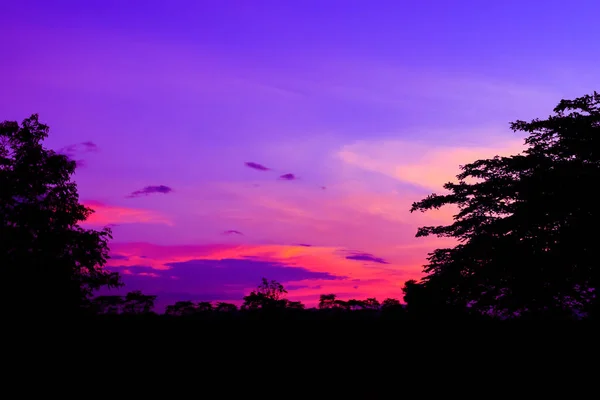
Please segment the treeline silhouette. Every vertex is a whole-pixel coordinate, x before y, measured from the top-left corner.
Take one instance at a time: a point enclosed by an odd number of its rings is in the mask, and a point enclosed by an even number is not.
[[[427,292],[414,280],[407,281],[402,289],[404,304],[395,298],[387,298],[380,302],[375,298],[341,300],[334,294],[321,294],[317,307],[307,308],[301,301],[291,301],[286,298],[287,290],[279,282],[262,278],[261,284],[248,295],[243,297],[243,302],[240,307],[234,304],[225,302],[189,301],[178,301],[166,307],[164,314],[167,318],[180,317],[194,319],[252,319],[258,317],[271,317],[309,319],[374,319],[378,318],[391,319],[448,319],[491,319],[492,316],[447,309],[435,310]],[[111,316],[119,315],[133,317],[157,315],[153,310],[157,296],[144,294],[139,291],[134,291],[124,295],[104,295],[93,298],[90,303],[90,310],[94,315]]]
[[[462,166],[456,182],[444,184],[445,194],[433,194],[412,205],[411,212],[435,209],[454,204],[459,210],[449,225],[420,227],[417,237],[433,235],[458,239],[455,247],[437,249],[430,253],[422,281],[407,280],[403,289],[403,305],[396,299],[386,299],[380,304],[375,298],[341,301],[333,294],[322,294],[318,308],[306,309],[302,303],[285,299],[286,291],[280,283],[264,279],[257,289],[244,297],[241,309],[232,304],[182,301],[168,306],[164,318],[262,318],[266,316],[294,316],[312,318],[377,318],[381,317],[451,319],[556,319],[563,320],[596,319],[599,311],[600,260],[597,254],[600,218],[596,189],[600,179],[600,94],[595,92],[572,100],[561,100],[548,118],[513,122],[510,129],[526,134],[524,151],[517,155],[480,160]],[[110,229],[84,229],[78,225],[94,211],[79,203],[77,187],[71,179],[76,167],[75,161],[42,146],[50,129],[35,114],[21,123],[6,121],[0,124],[0,261],[6,285],[2,289],[2,313],[73,317],[92,315],[116,317],[152,315],[156,296],[135,292],[122,296],[93,296],[98,289],[123,287],[121,276],[105,267],[109,256]]]
[[[256,289],[243,298],[243,303],[239,308],[235,304],[223,302],[214,303],[203,301],[198,302],[188,301],[179,301],[167,306],[164,314],[166,318],[179,317],[197,319],[238,318],[242,319],[260,316],[272,316],[308,319],[327,319],[331,318],[352,319],[359,318],[363,319],[385,317],[397,319],[409,318],[408,307],[402,304],[398,299],[388,298],[380,302],[375,298],[368,298],[364,300],[351,299],[346,301],[337,298],[336,294],[321,294],[317,307],[307,308],[301,301],[291,301],[284,297],[288,293],[283,285],[276,281],[263,278],[261,283]],[[156,296],[145,295],[139,291],[133,291],[124,296],[116,295],[104,295],[93,298],[90,304],[91,310],[95,315],[113,316],[117,315],[126,316],[140,316],[157,315],[153,312]],[[413,295],[414,281],[409,281],[403,289],[409,296]],[[416,311],[410,315],[417,315]]]

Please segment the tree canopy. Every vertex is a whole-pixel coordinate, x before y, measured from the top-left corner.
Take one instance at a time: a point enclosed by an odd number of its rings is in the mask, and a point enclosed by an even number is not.
[[[417,237],[433,235],[458,239],[455,247],[438,249],[430,254],[424,270],[427,274],[420,284],[431,299],[442,299],[436,304],[505,317],[579,314],[589,312],[596,301],[594,294],[598,287],[598,260],[594,247],[598,237],[599,220],[597,185],[600,180],[600,94],[595,92],[573,100],[562,100],[548,118],[512,122],[511,130],[526,133],[525,148],[521,154],[480,160],[462,166],[456,182],[445,183],[444,187],[448,192],[444,194],[433,194],[412,205],[411,212],[436,209],[446,205],[456,205],[459,209],[451,224],[442,226],[425,226],[418,229]],[[410,283],[408,296],[423,295]]]
[[[107,271],[104,267],[108,257],[108,240],[112,237],[109,229],[100,230],[84,229],[78,225],[94,211],[79,203],[77,186],[71,179],[76,167],[75,162],[43,146],[43,141],[48,137],[49,128],[38,121],[38,115],[34,114],[20,125],[16,122],[8,121],[0,123],[0,260],[5,281],[2,306],[5,311],[23,308],[32,313],[72,314],[89,305],[90,296],[97,289],[104,286],[115,287],[121,285],[118,274]]]
[[[258,309],[263,309],[284,308],[288,305],[288,301],[283,297],[287,294],[287,290],[278,282],[274,280],[269,281],[265,278],[262,278],[261,284],[253,291],[248,295],[244,297],[244,301],[243,308],[251,310]]]

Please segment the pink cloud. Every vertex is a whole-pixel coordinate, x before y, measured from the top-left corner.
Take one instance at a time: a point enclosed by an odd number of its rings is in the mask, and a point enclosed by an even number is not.
[[[189,208],[202,209],[202,224],[206,224],[206,215],[220,225],[227,224],[246,234],[246,240],[253,244],[270,243],[309,243],[320,246],[355,248],[365,248],[377,254],[396,245],[420,243],[428,239],[414,239],[418,226],[450,222],[456,209],[444,208],[431,213],[410,213],[411,204],[427,195],[427,190],[398,190],[395,183],[376,191],[360,183],[342,184],[333,184],[327,192],[314,191],[314,188],[300,185],[287,187],[284,192],[276,182],[264,182],[260,189],[250,191],[240,185],[223,183],[208,189],[232,201],[228,203],[214,204],[219,207],[209,208],[199,201]]]
[[[374,140],[359,141],[343,147],[337,154],[340,160],[347,164],[366,170],[379,173],[397,180],[415,185],[431,190],[441,191],[443,185],[447,182],[456,180],[455,176],[460,172],[459,166],[483,158],[490,158],[497,155],[504,156],[516,155],[525,149],[522,139],[496,140],[486,144],[474,146],[444,146],[400,140]]]
[[[256,265],[256,282],[250,280],[245,287],[238,287],[238,294],[252,289],[265,272],[261,265],[268,266],[269,271],[276,265],[280,265],[284,268],[300,268],[309,276],[313,274],[314,278],[299,279],[287,274],[292,279],[283,283],[295,289],[290,290],[290,299],[301,299],[310,305],[315,305],[320,294],[331,292],[341,294],[346,293],[355,297],[401,297],[401,288],[404,281],[419,275],[420,265],[411,261],[389,259],[388,264],[380,268],[368,263],[362,263],[346,257],[347,253],[340,248],[293,245],[227,245],[223,244],[190,246],[160,246],[147,243],[114,243],[111,251],[119,256],[109,261],[109,266],[126,271],[137,271],[136,275],[157,273],[162,274],[158,279],[164,279],[169,274],[171,291],[178,287],[177,279],[171,279],[170,274],[182,273],[175,266],[186,266],[188,272],[196,268],[212,268],[214,262],[224,262],[227,266],[235,261]],[[181,282],[181,290],[186,292],[195,291],[188,277]],[[226,290],[228,285],[223,282],[220,287],[210,287],[211,291],[217,292]],[[208,291],[202,282],[198,282],[198,291]],[[162,284],[156,283],[156,289]],[[195,294],[201,297],[201,292]]]
[[[129,224],[136,223],[173,225],[173,223],[165,216],[155,211],[142,209],[111,205],[95,201],[87,201],[83,203],[94,211],[85,222],[85,224],[99,226],[104,226],[114,224]]]

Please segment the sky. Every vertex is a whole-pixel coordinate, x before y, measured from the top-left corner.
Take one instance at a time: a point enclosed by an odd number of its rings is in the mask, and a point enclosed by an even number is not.
[[[114,235],[109,266],[123,275],[125,288],[158,295],[158,309],[179,300],[236,302],[266,278],[280,281],[288,290],[288,298],[314,307],[320,294],[335,293],[342,299],[401,298],[404,280],[421,278],[427,254],[438,247],[453,245],[448,239],[414,238],[418,226],[450,223],[454,209],[410,214],[410,205],[433,192],[443,193],[442,185],[458,174],[460,165],[482,158],[522,152],[524,135],[509,130],[509,121],[547,117],[560,99],[577,97],[600,89],[600,5],[599,1],[507,0],[502,2],[425,0],[417,1],[300,0],[296,1],[237,0],[191,1],[0,1],[0,119],[21,121],[35,112],[51,129],[45,145],[79,161],[75,178],[82,202],[97,211],[83,226],[96,229],[110,225]]]

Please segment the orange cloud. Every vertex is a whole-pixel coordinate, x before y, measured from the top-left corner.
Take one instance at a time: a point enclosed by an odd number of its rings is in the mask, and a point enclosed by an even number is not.
[[[247,260],[303,268],[314,273],[332,274],[346,279],[328,279],[319,275],[295,275],[295,280],[283,282],[289,289],[289,298],[315,306],[321,293],[336,293],[342,298],[390,297],[401,298],[401,287],[406,280],[420,278],[427,254],[435,248],[456,245],[455,241],[448,239],[414,237],[418,226],[450,223],[457,209],[448,207],[422,214],[408,212],[412,202],[420,200],[431,190],[438,190],[458,172],[458,165],[483,157],[514,154],[523,150],[520,142],[508,142],[501,146],[486,146],[458,148],[427,147],[403,142],[373,142],[346,146],[340,154],[343,168],[351,166],[380,173],[381,179],[359,181],[339,176],[339,181],[328,183],[328,191],[316,190],[312,185],[286,185],[284,191],[279,182],[261,182],[260,187],[253,188],[235,183],[214,183],[210,188],[217,198],[222,197],[225,202],[208,202],[195,194],[196,187],[180,189],[185,195],[186,222],[191,227],[197,225],[192,240],[210,241],[214,233],[231,228],[244,232],[243,244],[228,244],[173,246],[162,246],[145,243],[112,243],[112,249],[120,258],[109,261],[111,266],[132,272],[136,275],[158,273],[156,288],[160,289],[161,278],[185,284],[186,290],[193,290],[195,283],[173,275],[179,267],[173,268],[173,273],[167,272],[172,264],[186,264],[188,268],[202,268],[206,264],[218,269],[218,263],[196,263],[192,261]],[[348,259],[348,250],[373,253]],[[398,181],[414,184],[406,187],[399,186]],[[254,288],[252,284],[242,289],[247,293]],[[310,247],[290,243],[311,243]],[[387,263],[372,261],[381,258]],[[241,294],[239,284],[236,291]]]
[[[111,224],[149,223],[158,224],[164,224],[172,226],[173,224],[169,219],[157,212],[150,210],[138,209],[119,206],[115,206],[93,201],[89,201],[84,203],[84,205],[94,210],[84,224],[105,226]]]
[[[116,243],[111,246],[116,257],[110,260],[109,265],[128,272],[130,268],[149,267],[146,275],[152,276],[152,270],[170,270],[169,264],[188,262],[194,260],[250,260],[276,263],[291,267],[301,267],[312,272],[328,273],[346,279],[309,279],[285,282],[285,286],[290,287],[289,298],[303,301],[309,305],[317,305],[319,294],[330,293],[337,293],[341,298],[348,297],[358,298],[375,297],[382,299],[389,297],[401,298],[401,286],[407,279],[418,278],[421,271],[420,254],[396,259],[388,258],[388,264],[383,264],[347,259],[344,249],[332,247],[312,247],[287,245],[236,245],[160,246],[147,243]],[[245,292],[252,290],[254,286],[249,286]],[[414,251],[416,249],[407,249],[404,253]]]
[[[423,187],[430,190],[441,191],[444,183],[456,180],[455,176],[460,172],[459,166],[483,158],[490,158],[496,156],[508,156],[518,154],[524,150],[523,139],[497,141],[486,145],[472,146],[439,146],[402,140],[386,140],[360,141],[343,147],[336,155],[347,164],[369,171],[377,172],[400,181]]]

